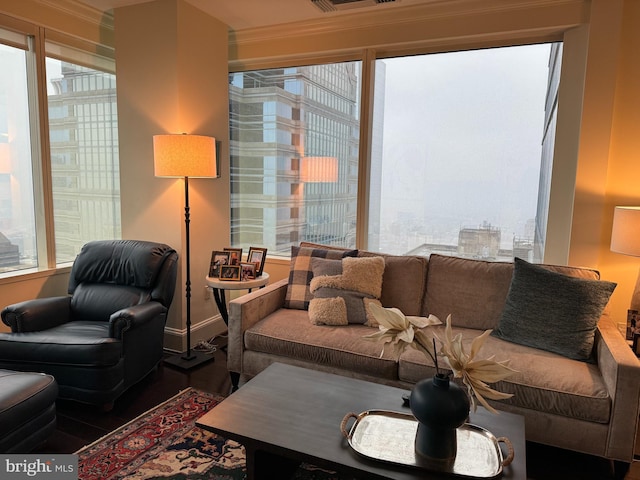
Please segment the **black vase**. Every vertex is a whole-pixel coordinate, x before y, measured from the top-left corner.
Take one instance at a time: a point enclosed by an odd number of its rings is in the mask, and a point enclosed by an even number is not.
[[[457,452],[457,427],[461,426],[468,419],[470,404],[466,391],[455,383],[450,381],[448,375],[438,374],[430,379],[425,379],[417,383],[412,390],[410,397],[410,409],[418,421],[418,426],[415,443],[415,449],[417,453],[428,460],[449,462],[454,460]]]

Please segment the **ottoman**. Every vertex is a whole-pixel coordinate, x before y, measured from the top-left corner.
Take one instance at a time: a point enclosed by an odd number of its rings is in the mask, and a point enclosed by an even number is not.
[[[55,402],[58,392],[58,386],[53,376],[41,373],[21,372],[0,369],[0,453],[27,453],[44,442],[56,428],[56,411]]]

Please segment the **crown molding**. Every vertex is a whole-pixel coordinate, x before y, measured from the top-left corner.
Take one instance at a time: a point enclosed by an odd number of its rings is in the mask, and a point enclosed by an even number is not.
[[[559,41],[567,30],[590,21],[590,0],[433,0],[428,3],[386,10],[378,10],[320,20],[231,32],[229,39],[229,64],[232,71],[271,67],[307,61],[312,53],[314,62],[320,57],[334,58],[361,56],[364,50],[373,50],[380,56],[404,55],[472,48]]]
[[[534,9],[549,9],[561,11],[571,10],[589,13],[589,0],[430,0],[422,4],[401,6],[391,9],[368,10],[360,12],[356,9],[349,15],[330,16],[309,21],[230,31],[229,44],[231,48],[264,41],[285,40],[304,36],[325,35],[331,33],[377,28],[396,27],[403,24],[428,23],[441,19],[467,18],[474,15],[497,15],[508,13],[528,12]]]
[[[113,49],[115,40],[114,16],[112,11],[105,12],[76,0],[32,0],[39,7],[34,9],[33,4],[27,8],[28,15],[21,15],[24,19],[38,24],[62,34],[95,44],[104,46]]]

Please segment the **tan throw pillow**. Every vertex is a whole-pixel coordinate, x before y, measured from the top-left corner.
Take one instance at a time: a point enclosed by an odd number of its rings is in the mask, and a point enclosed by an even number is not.
[[[383,257],[351,258],[346,257],[340,261],[317,258],[312,259],[313,278],[310,287],[313,297],[309,305],[309,317],[311,322],[315,324],[335,325],[362,324],[373,326],[378,325],[368,307],[373,303],[381,305],[379,299],[381,294],[385,264]]]
[[[307,310],[309,306],[310,301],[313,297],[309,289],[310,282],[313,277],[313,273],[311,269],[311,259],[315,257],[333,259],[340,259],[347,256],[357,256],[357,250],[348,250],[326,249],[303,247],[291,247],[291,258],[289,280],[284,304],[285,308]]]

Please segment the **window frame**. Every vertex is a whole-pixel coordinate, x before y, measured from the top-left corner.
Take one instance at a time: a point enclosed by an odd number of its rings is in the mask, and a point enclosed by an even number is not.
[[[371,144],[373,136],[373,126],[372,122],[375,80],[375,60],[403,56],[418,55],[500,47],[505,47],[543,43],[562,42],[563,50],[557,112],[556,138],[553,157],[552,178],[549,196],[549,215],[545,237],[544,263],[567,264],[569,257],[573,203],[578,162],[579,131],[582,113],[582,100],[584,96],[584,78],[586,71],[586,53],[588,46],[588,26],[581,26],[561,32],[543,34],[525,39],[487,39],[471,42],[440,44],[428,43],[411,47],[401,46],[375,49],[369,48],[333,55],[315,56],[311,54],[300,56],[294,60],[273,58],[230,63],[229,74],[266,69],[349,61],[362,61],[361,76],[360,133],[356,227],[356,248],[367,250],[368,239],[371,156]]]

